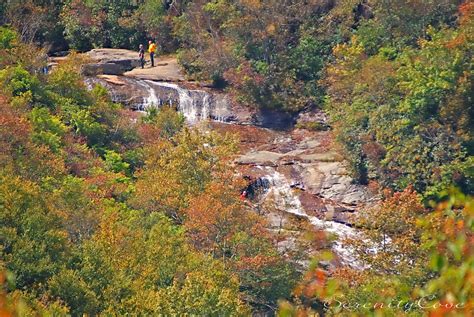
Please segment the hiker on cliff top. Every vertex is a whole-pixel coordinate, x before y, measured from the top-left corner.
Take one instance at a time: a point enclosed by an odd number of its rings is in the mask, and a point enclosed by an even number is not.
[[[151,67],[154,67],[154,55],[157,47],[155,43],[152,43],[154,42],[150,40],[149,43],[148,51],[150,55],[151,65]]]
[[[143,69],[145,64],[145,52],[143,44],[140,44],[139,47],[139,57],[142,70]]]

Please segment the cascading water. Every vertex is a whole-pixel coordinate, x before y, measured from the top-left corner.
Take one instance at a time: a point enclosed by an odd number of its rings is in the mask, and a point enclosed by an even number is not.
[[[161,105],[161,102],[152,86],[147,83],[147,82],[138,80],[140,81],[137,81],[138,85],[142,86],[147,92],[148,94],[147,96],[143,98],[143,103],[140,108],[140,110],[144,110],[149,107],[157,107]]]
[[[205,94],[202,99],[201,118],[202,119],[206,120],[206,119],[210,118],[210,103],[209,98],[210,100],[210,95],[206,93]]]
[[[148,86],[153,90],[153,93],[150,92],[150,96],[152,95],[157,96],[152,86],[156,86],[170,88],[174,90],[178,93],[179,98],[179,102],[178,109],[184,115],[188,122],[193,123],[203,120],[207,120],[210,116],[210,96],[207,92],[198,90],[188,90],[181,87],[175,84],[170,83],[149,81],[145,81]]]
[[[229,110],[230,109],[229,100],[228,98],[222,95],[215,95],[213,99],[213,106],[212,113],[210,114],[213,119],[219,122],[225,122],[232,118],[233,117]]]
[[[89,89],[93,88],[95,84],[99,84],[107,88],[111,97],[112,101],[122,103],[135,110],[143,111],[150,107],[160,107],[165,104],[173,105],[177,105],[179,110],[184,116],[188,123],[195,124],[194,123],[205,120],[211,120],[223,122],[230,121],[234,118],[230,111],[230,106],[227,97],[221,94],[211,94],[203,90],[189,90],[181,87],[173,83],[161,82],[132,78],[124,76],[117,78],[87,78],[85,81]]]
[[[268,167],[265,168],[271,173],[263,178],[267,179],[269,184],[270,184],[268,194],[273,195],[274,202],[277,208],[282,208],[285,212],[304,217],[308,217],[304,211],[302,207],[301,203],[297,196],[292,193],[290,185],[284,176],[276,171]]]
[[[349,226],[334,221],[326,220],[322,220],[314,216],[310,216],[305,212],[297,195],[294,194],[291,184],[288,181],[285,176],[270,167],[261,168],[268,172],[267,176],[262,177],[268,181],[269,187],[266,191],[266,195],[272,198],[277,208],[287,213],[308,219],[312,225],[329,233],[337,236],[337,238],[333,244],[333,249],[341,258],[345,264],[355,267],[360,267],[360,265],[354,257],[353,252],[347,245],[343,245],[343,240],[349,238],[357,238],[357,231]]]

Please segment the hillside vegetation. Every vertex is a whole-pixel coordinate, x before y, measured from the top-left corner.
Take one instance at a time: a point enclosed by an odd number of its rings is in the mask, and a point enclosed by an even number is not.
[[[286,316],[302,316],[314,314],[376,316],[471,316],[474,310],[474,158],[473,42],[474,28],[474,2],[455,0],[363,0],[251,0],[35,1],[2,1],[0,10],[0,206],[0,315],[88,315],[243,316],[258,312]],[[329,124],[355,180],[379,195],[381,203],[360,213],[356,225],[366,239],[344,242],[362,264],[361,269],[342,267],[329,272],[325,265],[333,256],[321,251],[305,273],[298,270],[299,257],[278,252],[278,238],[266,229],[266,220],[238,196],[245,185],[232,164],[240,142],[234,135],[208,132],[186,126],[183,116],[168,106],[142,116],[112,102],[104,86],[88,89],[79,71],[86,61],[78,52],[97,47],[136,48],[154,38],[162,52],[175,53],[188,78],[210,82],[233,98],[234,102],[247,107],[295,114],[321,108],[329,117]],[[51,72],[45,74],[46,56],[70,49],[72,53]],[[311,233],[311,242],[332,238]]]

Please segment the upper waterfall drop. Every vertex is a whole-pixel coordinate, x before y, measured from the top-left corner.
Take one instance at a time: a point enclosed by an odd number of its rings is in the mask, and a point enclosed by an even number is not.
[[[173,82],[156,81],[125,76],[101,75],[94,77],[89,77],[85,79],[85,83],[90,90],[97,84],[106,87],[113,102],[120,103],[133,110],[143,111],[150,107],[160,107],[164,105],[176,105],[178,109],[184,116],[188,123],[192,124],[201,121],[209,120],[221,122],[235,122],[237,117],[233,112],[232,104],[227,96],[219,91],[211,90],[187,89]]]
[[[144,81],[148,86],[149,95],[146,99],[146,102],[150,100],[154,101],[155,99],[159,100],[153,87],[156,86],[172,89],[178,93],[178,109],[185,117],[189,123],[195,123],[199,121],[210,119],[211,114],[210,95],[206,91],[198,90],[187,90],[175,84],[171,83],[150,81],[149,79]],[[157,106],[161,105],[163,102],[159,102],[154,103]],[[153,103],[148,103],[145,108],[153,105]]]
[[[144,97],[143,104],[143,108],[145,109],[149,107],[154,106],[159,107],[162,103],[160,99],[159,99],[155,91],[152,86],[143,81],[137,81],[139,85],[145,88],[148,93],[148,96]]]

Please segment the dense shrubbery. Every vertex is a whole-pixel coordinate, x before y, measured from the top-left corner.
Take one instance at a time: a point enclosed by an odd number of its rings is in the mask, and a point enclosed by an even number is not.
[[[362,184],[375,179],[384,186],[400,190],[411,184],[426,197],[435,197],[437,193],[453,184],[468,193],[474,193],[472,163],[473,114],[472,103],[472,35],[472,14],[467,3],[458,20],[456,13],[458,1],[425,2],[371,1],[363,5],[357,1],[336,3],[324,2],[306,2],[217,1],[207,3],[193,2],[179,19],[175,29],[184,46],[180,58],[188,72],[202,78],[225,78],[238,101],[245,104],[278,109],[298,110],[312,104],[321,104],[323,99],[338,138],[345,150],[355,176]],[[191,29],[200,31],[191,36]]]
[[[319,36],[314,24],[321,18],[326,6],[312,2],[290,1],[233,1],[223,0],[204,3],[197,1],[189,4],[185,13],[176,20],[175,31],[182,44],[182,50],[179,55],[180,61],[191,76],[203,79],[211,79],[216,83],[226,81],[239,102],[249,105],[288,111],[295,111],[316,103],[322,95],[317,83],[325,61],[330,51],[330,44],[325,37]]]
[[[81,1],[77,0],[55,1],[28,1],[8,1],[0,5],[0,24],[8,23],[12,25],[19,33],[22,40],[29,43],[38,42],[46,46],[47,50],[54,52],[70,48],[82,51],[97,47],[115,47],[137,49],[139,43],[145,43],[148,38],[156,39],[164,52],[175,51],[177,47],[177,41],[172,35],[172,17],[181,14],[183,5],[180,0],[171,2],[159,0],[133,1],[104,1]]]
[[[123,48],[132,47],[137,47],[141,39],[143,42],[144,34],[135,28],[133,24],[127,23],[133,11],[137,9],[137,5],[129,1],[80,1],[72,0],[66,2],[60,14],[61,21],[64,26],[65,37],[68,41],[71,47],[82,51],[90,49],[94,47],[119,47]]]
[[[428,39],[419,39],[417,46],[403,46],[394,50],[393,40],[379,41],[377,51],[366,46],[369,36],[364,28],[362,38],[357,34],[350,43],[338,45],[334,49],[335,61],[328,67],[325,82],[328,94],[325,107],[331,116],[337,135],[347,152],[355,174],[362,183],[375,178],[384,186],[401,190],[411,184],[427,198],[454,184],[468,193],[474,193],[474,175],[472,169],[473,142],[472,73],[472,35],[472,12],[466,9],[459,28],[453,29],[444,27],[438,31],[431,27],[426,30]],[[407,33],[399,41],[406,41]]]
[[[474,193],[472,163],[473,114],[472,103],[472,18],[468,3],[461,7],[464,11],[457,15],[457,7],[462,1],[415,1],[408,3],[397,1],[370,1],[364,4],[357,1],[332,2],[266,1],[223,1],[194,2],[188,5],[183,15],[176,19],[175,32],[183,45],[179,58],[188,73],[201,79],[226,80],[237,101],[248,105],[281,110],[299,110],[311,105],[324,105],[329,114],[338,139],[344,147],[354,175],[362,184],[377,179],[383,186],[401,190],[411,184],[426,197],[435,197],[437,193],[453,184],[468,193]]]

